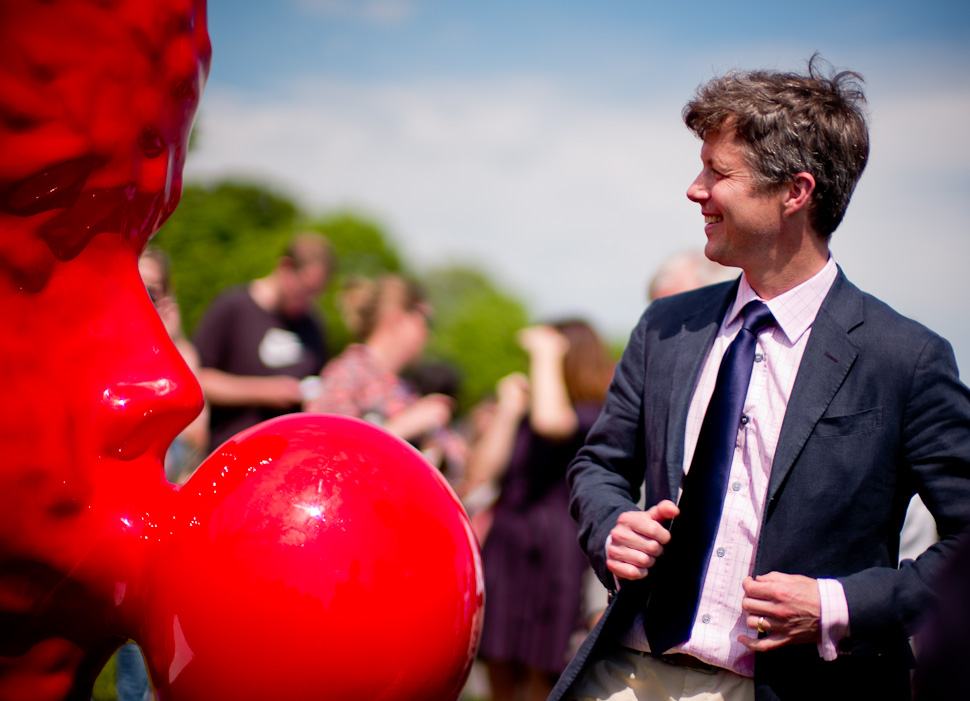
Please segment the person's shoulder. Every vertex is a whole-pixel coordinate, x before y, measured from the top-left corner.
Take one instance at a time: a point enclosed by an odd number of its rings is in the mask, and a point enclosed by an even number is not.
[[[860,327],[878,330],[882,333],[892,333],[925,340],[928,336],[940,338],[938,334],[920,322],[903,314],[876,296],[860,289],[847,279],[844,274],[836,281],[831,293],[832,299],[823,303],[822,309],[834,315],[838,314],[851,323],[856,321],[850,314],[858,315],[857,321],[862,322]],[[839,305],[848,302],[848,308],[853,310],[848,315],[840,312]]]
[[[246,304],[254,304],[248,289],[248,283],[238,283],[227,287],[220,291],[213,299],[211,304],[224,306]]]
[[[653,301],[647,309],[654,308],[656,313],[689,315],[713,304],[720,304],[728,297],[736,294],[738,279],[734,279],[690,290],[658,299]]]
[[[208,317],[210,318],[224,316],[246,311],[255,304],[248,291],[247,283],[241,283],[226,287],[217,293],[206,308],[200,323]]]
[[[648,328],[660,329],[670,327],[679,327],[693,319],[699,319],[704,323],[715,321],[719,323],[727,306],[736,294],[738,283],[737,279],[687,291],[653,300],[644,311],[638,324],[644,330]]]
[[[245,283],[224,288],[216,295],[205,309],[194,329],[192,340],[204,360],[211,345],[227,342],[228,338],[233,336],[233,331],[239,328],[245,316],[255,304],[249,295]],[[202,364],[209,365],[211,361]]]
[[[369,355],[362,344],[352,343],[344,348],[342,352],[327,362],[320,376],[324,379],[343,377],[347,375],[355,376],[359,374],[358,368],[372,364]]]
[[[826,299],[821,310],[828,314],[847,330],[850,338],[857,342],[867,339],[896,355],[905,355],[910,352],[920,354],[928,344],[950,346],[949,342],[939,334],[920,322],[901,313],[874,295],[858,288],[843,275],[836,282],[830,295],[831,299]]]

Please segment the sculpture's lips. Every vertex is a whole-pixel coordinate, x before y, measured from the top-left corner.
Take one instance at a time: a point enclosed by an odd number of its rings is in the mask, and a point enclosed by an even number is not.
[[[0,614],[9,621],[9,616],[16,614],[28,614],[36,611],[48,597],[50,591],[65,583],[64,574],[45,564],[35,560],[14,558],[6,560],[0,566]]]
[[[52,629],[63,625],[64,620],[71,619],[76,626],[75,630],[93,636],[105,634],[111,608],[110,604],[92,597],[92,589],[55,567],[33,559],[14,558],[5,560],[0,568],[0,635],[0,655],[11,657],[22,656],[39,641],[50,637]]]

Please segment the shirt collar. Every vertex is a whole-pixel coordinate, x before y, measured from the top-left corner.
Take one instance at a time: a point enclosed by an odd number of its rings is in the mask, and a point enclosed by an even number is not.
[[[734,302],[725,318],[725,327],[736,323],[743,308],[749,301],[758,300],[764,302],[772,313],[777,327],[784,333],[790,344],[794,344],[811,326],[822,304],[838,273],[837,266],[830,254],[826,263],[820,271],[804,282],[770,300],[761,299],[747,281],[746,275],[742,273],[739,288]]]

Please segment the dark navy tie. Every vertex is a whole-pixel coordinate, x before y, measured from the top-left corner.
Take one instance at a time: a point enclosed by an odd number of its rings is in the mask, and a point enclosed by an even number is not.
[[[696,614],[703,582],[718,528],[746,396],[751,375],[758,331],[774,321],[765,303],[753,300],[743,308],[744,319],[742,329],[727,349],[719,369],[714,390],[705,415],[679,504],[680,513],[671,526],[671,540],[647,576],[654,580],[644,616],[644,629],[653,654],[659,655],[688,639]]]

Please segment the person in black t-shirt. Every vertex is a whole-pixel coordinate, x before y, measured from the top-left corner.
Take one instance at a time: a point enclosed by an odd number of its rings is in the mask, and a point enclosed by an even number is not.
[[[214,449],[236,433],[267,419],[297,410],[305,397],[300,380],[317,374],[328,358],[323,325],[314,310],[314,302],[325,288],[333,266],[332,250],[327,239],[314,231],[297,235],[269,275],[225,290],[212,302],[200,321],[193,338],[200,357],[199,381],[211,408],[210,431],[210,449]]]

